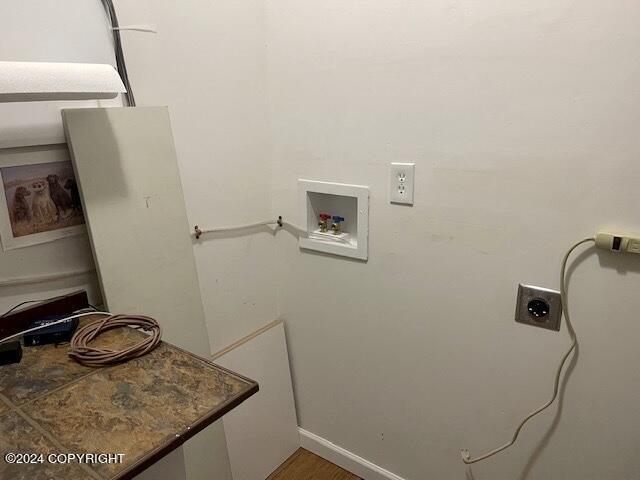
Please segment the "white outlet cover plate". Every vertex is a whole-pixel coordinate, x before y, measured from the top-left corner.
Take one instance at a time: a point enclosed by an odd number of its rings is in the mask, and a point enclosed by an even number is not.
[[[390,168],[390,203],[412,205],[414,204],[414,189],[415,167],[415,163],[391,163]]]

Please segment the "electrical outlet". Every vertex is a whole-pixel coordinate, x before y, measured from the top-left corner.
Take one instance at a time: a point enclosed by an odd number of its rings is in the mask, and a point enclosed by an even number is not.
[[[415,165],[414,163],[391,163],[390,174],[390,203],[413,205],[414,201],[414,187]]]
[[[560,327],[562,312],[562,305],[560,292],[545,288],[520,284],[518,290],[517,303],[515,317],[516,322],[552,330],[559,331]]]

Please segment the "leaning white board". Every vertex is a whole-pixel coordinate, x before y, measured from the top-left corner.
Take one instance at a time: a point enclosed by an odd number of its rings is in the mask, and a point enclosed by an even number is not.
[[[272,327],[246,339],[214,356],[214,362],[256,380],[260,386],[259,392],[245,402],[243,408],[232,411],[223,418],[232,473],[234,480],[263,480],[298,449],[300,444],[283,322],[276,322]]]
[[[163,338],[185,349],[202,356],[208,356],[210,352],[193,250],[167,107],[128,107],[124,108],[96,108],[63,110],[63,121],[81,195],[90,239],[105,303],[109,311],[116,313],[137,313],[149,315],[157,319],[163,328]],[[228,478],[230,474],[222,425],[215,423],[187,442],[184,447],[187,474],[189,479]],[[200,453],[206,447],[211,454],[205,456]]]
[[[133,478],[136,480],[187,480],[183,451],[183,447],[179,447],[161,459],[146,470]]]
[[[164,107],[100,108],[62,110],[70,150],[85,212],[85,216],[106,306],[110,311],[146,314],[156,318],[162,325],[164,338],[181,347],[200,355],[210,354],[193,251],[168,112]]]

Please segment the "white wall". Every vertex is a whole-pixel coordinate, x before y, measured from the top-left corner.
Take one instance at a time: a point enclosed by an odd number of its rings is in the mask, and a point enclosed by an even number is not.
[[[274,210],[300,219],[295,179],[304,178],[371,185],[370,257],[368,264],[299,251],[294,238],[278,236],[280,309],[287,323],[300,426],[408,479],[466,478],[458,449],[467,446],[476,455],[507,441],[520,418],[549,397],[556,363],[569,342],[565,328],[558,334],[513,323],[517,282],[558,287],[559,259],[571,242],[593,234],[598,226],[619,225],[639,230],[640,139],[636,131],[640,118],[639,3],[549,0],[536,1],[326,1],[274,0],[267,3],[269,91],[274,158]],[[557,408],[535,420],[512,450],[473,468],[474,479],[619,479],[637,476],[636,457],[640,434],[638,347],[637,294],[640,283],[638,259],[614,260],[590,252],[580,258],[571,280],[571,306],[580,339],[580,358],[569,380],[558,427],[548,436]],[[388,163],[394,161],[416,162],[416,202],[413,208],[388,204]]]
[[[557,287],[558,262],[567,245],[606,224],[640,228],[637,216],[640,140],[634,131],[640,116],[638,41],[640,9],[635,2],[503,1],[439,0],[430,2],[382,0],[377,2],[274,0],[244,2],[119,0],[122,23],[156,23],[160,35],[126,34],[125,48],[139,103],[170,105],[190,223],[223,224],[253,221],[275,212],[297,217],[297,177],[371,185],[370,262],[364,263],[299,251],[293,237],[278,235],[276,252],[268,233],[204,241],[195,247],[213,351],[281,313],[287,320],[300,423],[306,429],[407,478],[466,478],[457,450],[463,446],[478,454],[507,440],[520,417],[547,398],[556,361],[568,343],[566,331],[556,334],[515,324],[512,319],[517,281]],[[579,361],[568,382],[562,413],[552,431],[555,409],[534,422],[513,450],[473,469],[474,478],[569,479],[627,478],[636,474],[634,456],[639,440],[637,325],[634,297],[640,283],[638,259],[614,260],[588,253],[572,275],[572,310],[581,340]],[[30,0],[0,7],[3,29],[0,59],[107,61],[111,54],[98,1],[67,0],[63,10],[55,0]],[[0,256],[2,275],[49,273],[90,263],[87,241],[80,238]],[[412,208],[387,204],[388,162],[416,161],[416,205]],[[0,292],[0,308],[42,292],[20,289]],[[17,118],[22,126],[58,116],[52,110],[39,114],[24,110]],[[0,123],[2,137],[19,137]],[[49,288],[62,289],[70,285],[63,281]]]
[[[270,171],[267,128],[264,10],[261,0],[239,2],[199,0],[182,1],[178,4],[168,0],[120,0],[117,4],[121,23],[148,23],[158,26],[158,35],[125,34],[124,42],[130,75],[139,105],[169,105],[190,225],[211,226],[242,224],[265,219],[271,215]],[[276,318],[275,245],[271,234],[261,231],[243,235],[204,238],[194,246],[212,351],[217,351]]]

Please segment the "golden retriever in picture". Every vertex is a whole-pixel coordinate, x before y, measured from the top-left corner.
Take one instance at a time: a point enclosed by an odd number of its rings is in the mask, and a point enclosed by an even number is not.
[[[47,182],[43,181],[36,181],[32,183],[31,188],[34,194],[31,207],[32,207],[32,215],[35,223],[44,224],[55,223],[58,218],[56,205],[55,205],[50,196],[47,186]]]

